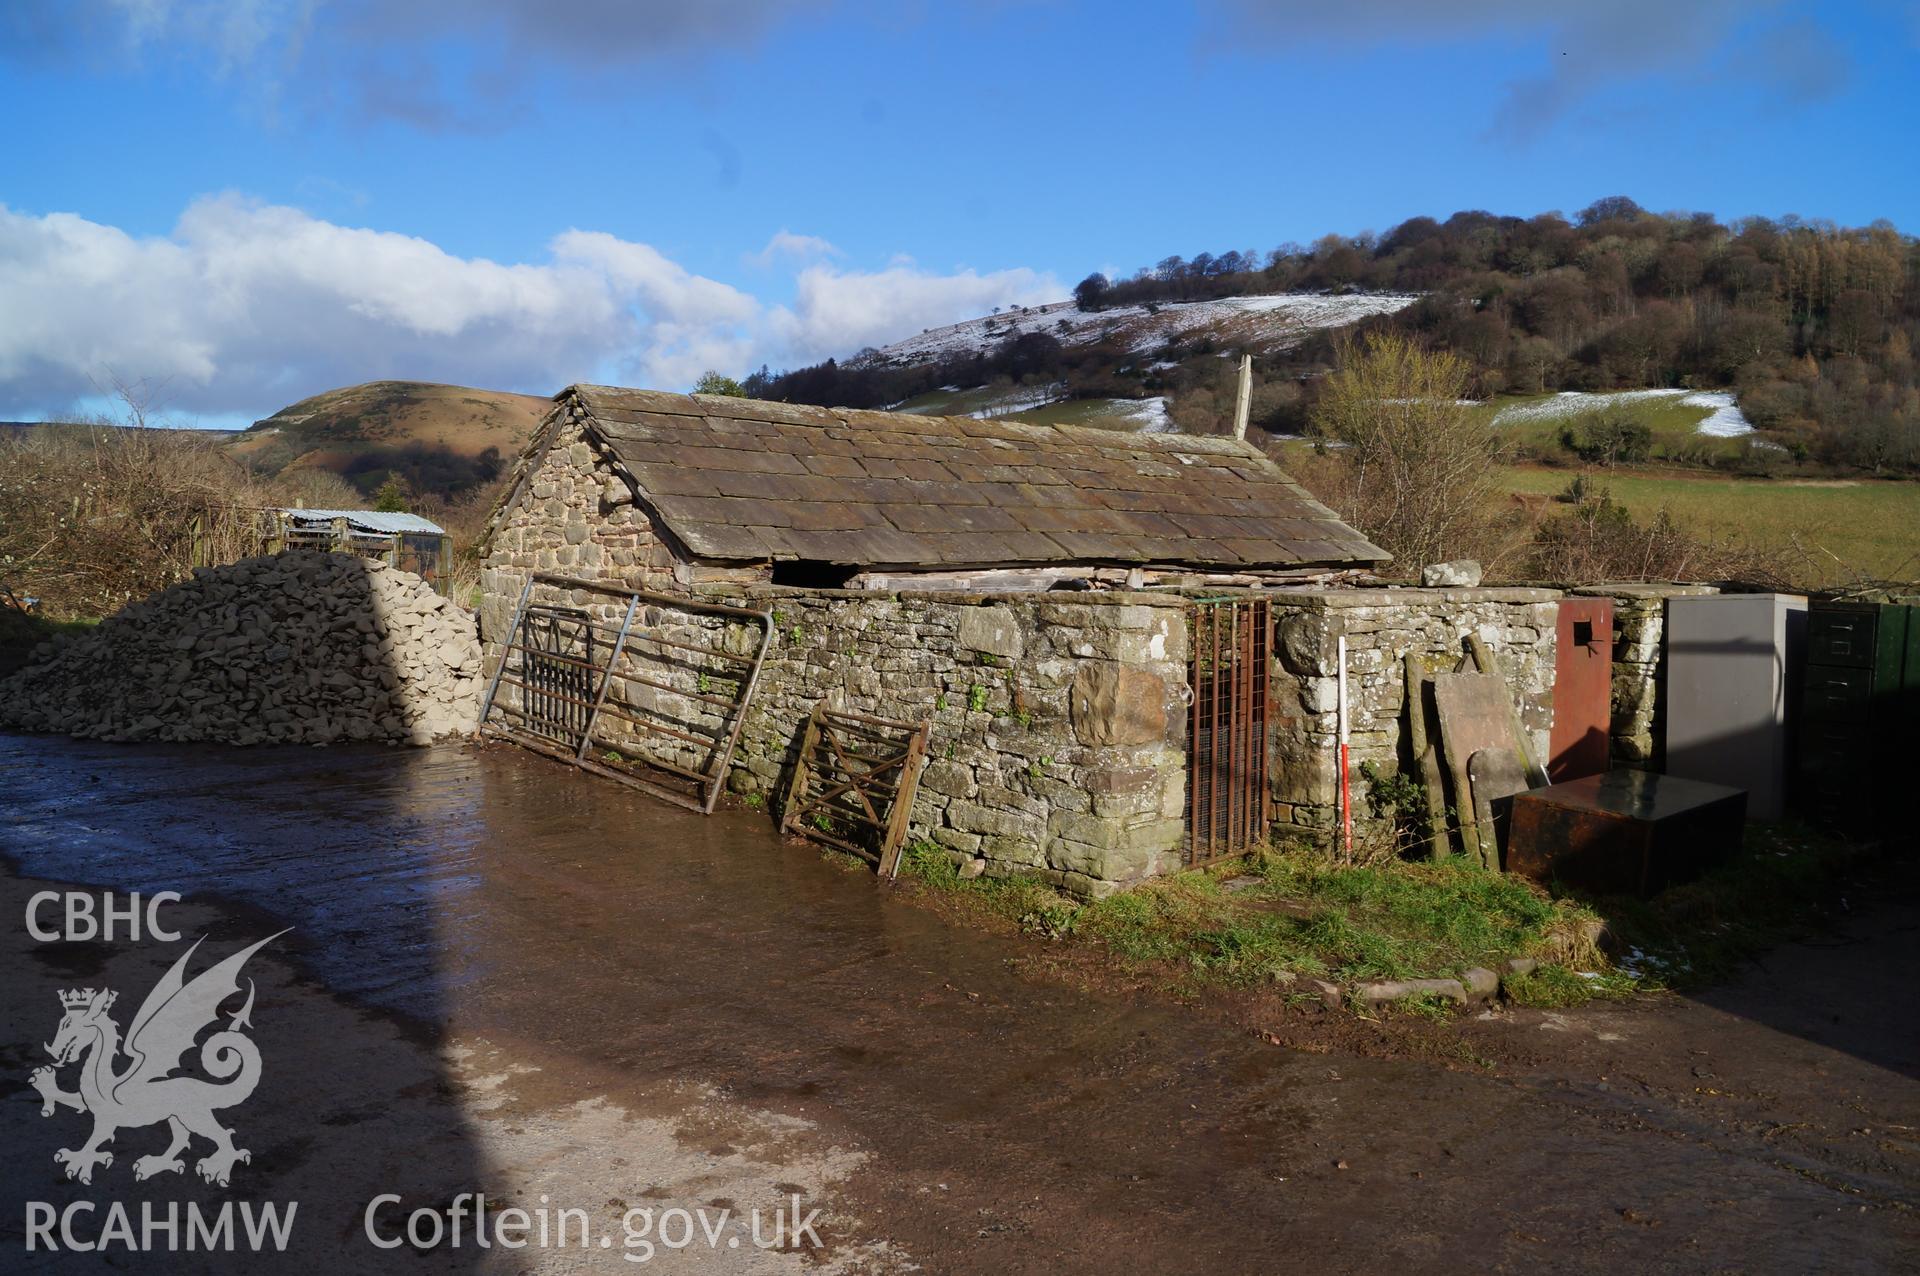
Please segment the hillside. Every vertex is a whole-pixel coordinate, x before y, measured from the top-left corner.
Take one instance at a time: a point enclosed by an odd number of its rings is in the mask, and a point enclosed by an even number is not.
[[[1226,354],[1255,355],[1254,425],[1273,435],[1299,434],[1310,421],[1321,378],[1337,358],[1335,333],[1347,326],[1398,330],[1470,362],[1472,397],[1492,403],[1572,392],[1590,397],[1518,413],[1505,421],[1549,433],[1547,418],[1626,407],[1619,392],[1671,391],[1663,418],[1697,414],[1708,439],[1758,430],[1754,446],[1848,473],[1920,474],[1920,241],[1883,221],[1856,228],[1792,217],[1722,221],[1705,213],[1656,213],[1615,195],[1568,216],[1556,211],[1523,218],[1468,209],[1445,219],[1414,217],[1382,233],[1328,234],[1308,245],[1167,257],[1122,279],[1092,274],[1075,287],[1073,301],[1000,314],[926,332],[880,350],[776,374],[763,369],[742,382],[756,396],[795,402],[917,409],[944,396],[969,396],[968,412],[1024,414],[1073,400],[1084,414],[1109,401],[1164,400],[1164,407],[1134,412],[1191,432],[1217,432],[1232,420],[1232,379]]]
[[[305,466],[334,471],[365,493],[373,491],[391,474],[400,474],[415,492],[452,496],[495,477],[504,461],[518,452],[551,404],[542,397],[418,382],[382,381],[341,388],[303,399],[254,424],[231,442],[228,451],[255,471],[269,476]]]
[[[1278,418],[1300,399],[1295,368],[1301,349],[1334,330],[1401,312],[1419,300],[1410,293],[1342,290],[1261,294],[1187,301],[1147,301],[1083,310],[1073,301],[1017,308],[925,332],[876,350],[774,376],[763,370],[743,382],[750,395],[796,402],[1081,423],[1123,429],[1217,432],[1231,418],[1236,355],[1252,352],[1262,368],[1262,386],[1255,392],[1254,423],[1278,429]]]
[[[1127,305],[1084,313],[1072,301],[1020,308],[924,332],[876,351],[864,352],[849,362],[854,367],[909,366],[991,353],[996,346],[1028,334],[1043,334],[1068,345],[1087,346],[1103,342],[1137,355],[1151,354],[1202,339],[1233,350],[1274,351],[1290,348],[1312,333],[1403,309],[1419,299],[1414,295],[1385,293],[1348,295],[1290,294],[1239,297],[1160,305]]]

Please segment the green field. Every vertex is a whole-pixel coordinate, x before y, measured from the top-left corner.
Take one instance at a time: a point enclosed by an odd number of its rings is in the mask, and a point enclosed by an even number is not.
[[[1920,483],[1876,480],[1751,480],[1720,477],[1588,470],[1589,482],[1605,488],[1641,522],[1666,507],[1680,524],[1697,532],[1736,536],[1755,546],[1801,546],[1820,575],[1808,584],[1850,581],[1856,574],[1879,579],[1908,580],[1920,578]],[[1555,495],[1567,489],[1574,470],[1515,466],[1503,470],[1504,487],[1519,494]]]
[[[1600,416],[1638,423],[1650,428],[1656,445],[1669,445],[1701,439],[1697,428],[1710,414],[1710,408],[1680,403],[1680,396],[1636,397],[1631,394],[1591,395],[1592,399],[1605,401],[1589,405],[1585,399],[1563,407],[1562,395],[1502,396],[1473,407],[1473,414],[1489,418],[1508,416],[1501,426],[1502,434],[1518,443],[1558,445],[1562,430],[1587,417]],[[1737,440],[1719,440],[1736,445]]]
[[[928,415],[967,415],[979,412],[1040,425],[1072,424],[1127,430],[1140,429],[1139,402],[1130,400],[1102,399],[1071,399],[1039,404],[1034,401],[1047,392],[1039,387],[992,386],[963,390],[939,390],[920,395],[897,406],[898,411]]]

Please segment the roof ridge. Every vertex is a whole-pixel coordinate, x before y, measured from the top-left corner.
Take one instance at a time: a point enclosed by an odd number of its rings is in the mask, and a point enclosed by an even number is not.
[[[577,382],[554,396],[557,402],[577,392],[591,411],[591,393],[632,398],[643,410],[671,416],[712,417],[824,426],[835,424],[859,427],[853,416],[889,418],[904,427],[912,423],[946,423],[969,432],[999,438],[1001,430],[1015,438],[1038,442],[1054,438],[1125,449],[1145,446],[1173,450],[1203,451],[1275,464],[1262,450],[1248,440],[1219,435],[1112,430],[1072,423],[1030,422],[1015,415],[990,417],[909,413],[876,409],[798,404],[744,397],[694,393],[687,394]],[[677,400],[699,411],[674,411],[671,402]],[[727,408],[745,408],[739,413]]]

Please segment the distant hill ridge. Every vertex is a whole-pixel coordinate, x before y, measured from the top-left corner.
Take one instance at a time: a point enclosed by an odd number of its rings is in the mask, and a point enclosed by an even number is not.
[[[255,470],[271,476],[299,466],[332,470],[364,492],[372,492],[390,475],[399,474],[413,491],[452,497],[491,480],[521,448],[552,404],[544,397],[424,382],[378,381],[331,390],[298,401],[255,423],[231,442],[231,453]]]

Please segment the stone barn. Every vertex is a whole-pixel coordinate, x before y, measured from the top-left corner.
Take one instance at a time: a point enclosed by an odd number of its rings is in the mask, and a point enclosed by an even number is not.
[[[494,718],[516,740],[708,810],[723,787],[751,802],[780,802],[815,710],[925,725],[924,760],[908,836],[943,846],[970,872],[1032,871],[1088,895],[1264,839],[1273,819],[1306,832],[1329,827],[1332,760],[1326,666],[1335,634],[1352,631],[1364,666],[1354,672],[1364,757],[1395,750],[1392,644],[1444,652],[1472,631],[1502,647],[1530,724],[1544,733],[1551,685],[1551,590],[1344,591],[1388,557],[1311,496],[1256,447],[1242,440],[812,407],[583,385],[564,390],[518,463],[483,540],[481,635],[495,683]]]

